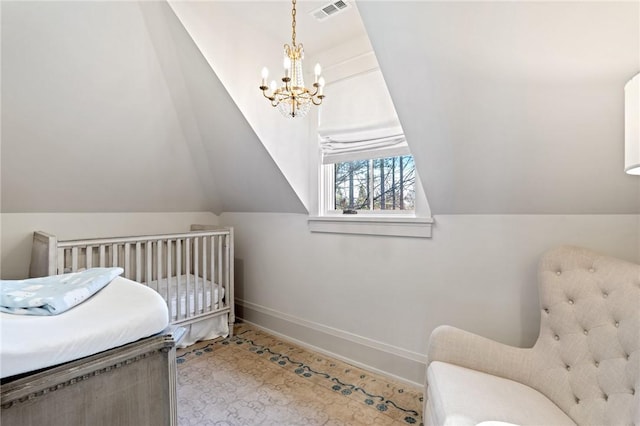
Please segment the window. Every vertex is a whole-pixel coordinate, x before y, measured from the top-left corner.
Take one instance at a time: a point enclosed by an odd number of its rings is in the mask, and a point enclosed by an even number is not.
[[[416,173],[414,161],[401,128],[397,126],[381,126],[357,130],[320,134],[320,146],[322,154],[324,181],[324,213],[369,214],[385,215],[392,214],[414,214],[416,195]]]
[[[324,89],[330,101],[320,109],[316,130],[319,138],[319,152],[314,149],[313,153],[320,161],[319,169],[313,171],[310,182],[317,183],[318,193],[317,204],[313,206],[318,216],[311,216],[308,221],[310,232],[429,238],[433,222],[420,180],[402,128],[373,52],[336,65],[332,70],[334,76]]]
[[[329,211],[348,213],[393,211],[408,212],[414,213],[415,205],[415,164],[411,155],[341,162],[325,166],[329,175],[333,177],[332,185],[326,187],[333,194],[327,194],[330,201],[327,206]]]
[[[424,207],[424,197],[420,197],[421,188],[416,171],[413,156],[408,154],[365,159],[359,159],[323,164],[321,170],[320,201],[322,212],[319,216],[311,217],[308,221],[310,232],[430,238],[433,219],[427,216],[417,216],[417,211]]]
[[[414,159],[410,152],[403,133],[400,128],[379,127],[366,130],[320,134],[320,148],[322,159],[320,182],[320,215],[309,219],[309,228],[313,232],[378,235],[430,238],[433,218],[417,215],[418,210],[424,211],[425,201],[417,174]]]

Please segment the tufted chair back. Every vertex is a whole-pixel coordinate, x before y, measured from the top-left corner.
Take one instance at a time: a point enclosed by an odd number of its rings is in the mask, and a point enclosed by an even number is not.
[[[532,350],[530,375],[526,381],[553,401],[579,425],[640,425],[640,265],[600,255],[585,249],[573,247],[562,247],[545,253],[539,264],[539,289],[541,310],[541,322],[539,338]]]

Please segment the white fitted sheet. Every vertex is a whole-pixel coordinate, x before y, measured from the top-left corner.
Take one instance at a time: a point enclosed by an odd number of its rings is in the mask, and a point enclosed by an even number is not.
[[[6,377],[56,365],[91,355],[159,333],[167,327],[169,320],[167,305],[159,294],[143,285],[122,277],[118,277],[88,300],[66,312],[55,316],[31,316],[0,313],[0,377]]]

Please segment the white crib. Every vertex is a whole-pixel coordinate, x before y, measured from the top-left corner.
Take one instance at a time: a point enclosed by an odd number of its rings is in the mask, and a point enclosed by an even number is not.
[[[168,306],[171,324],[186,327],[187,333],[180,346],[187,346],[199,340],[206,340],[233,333],[233,325],[235,321],[234,300],[233,246],[233,228],[224,228],[200,225],[191,225],[191,232],[171,234],[72,240],[59,240],[56,236],[39,231],[34,231],[30,270],[30,277],[37,277],[78,271],[86,268],[119,266],[124,269],[123,276],[148,286],[162,295]]]

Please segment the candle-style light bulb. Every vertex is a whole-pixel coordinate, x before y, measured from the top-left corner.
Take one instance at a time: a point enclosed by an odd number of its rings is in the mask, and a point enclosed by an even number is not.
[[[287,56],[285,56],[284,59],[283,63],[285,71],[285,77],[289,77],[289,73],[291,66],[291,59]]]
[[[268,69],[265,67],[263,67],[261,72],[262,82],[262,86],[266,86],[266,82],[268,75]]]
[[[321,73],[321,67],[319,63],[317,63],[314,68],[315,80],[316,84],[318,81],[318,79]]]
[[[325,84],[325,79],[322,77],[321,76],[318,80],[318,86],[319,84],[318,91],[318,95],[322,95],[323,93],[323,88]]]

